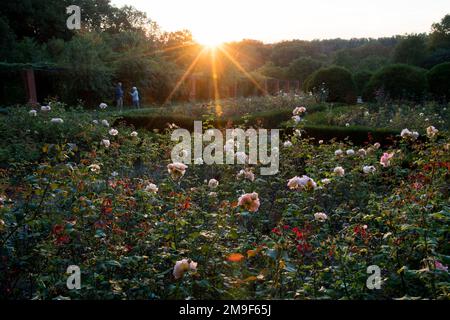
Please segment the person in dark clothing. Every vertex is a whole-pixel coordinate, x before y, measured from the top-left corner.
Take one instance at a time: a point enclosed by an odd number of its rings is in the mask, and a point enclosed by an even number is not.
[[[116,104],[117,108],[121,110],[122,112],[123,106],[123,94],[122,83],[120,82],[119,81],[115,89],[115,96]]]

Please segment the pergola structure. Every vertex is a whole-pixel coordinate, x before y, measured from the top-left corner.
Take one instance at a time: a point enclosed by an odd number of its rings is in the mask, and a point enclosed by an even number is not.
[[[35,76],[35,70],[55,70],[59,69],[55,67],[55,65],[48,63],[14,63],[0,62],[0,70],[14,71],[18,71],[21,73],[27,97],[27,104],[34,105],[38,104],[37,97],[36,83]]]
[[[53,71],[62,70],[62,68],[57,67],[53,64],[45,63],[14,63],[0,62],[0,70],[13,71],[17,71],[21,74],[26,94],[27,103],[31,105],[38,105],[38,99],[35,75],[35,71]],[[286,93],[294,92],[298,92],[300,88],[300,81],[296,80],[283,80],[266,77],[258,81],[257,84],[249,82],[253,89],[248,90],[256,95],[260,94],[265,95],[275,95],[282,91]],[[214,91],[213,80],[207,75],[199,73],[197,74],[192,74],[186,79],[189,89],[189,101],[196,101],[199,97],[199,81],[207,86],[207,97],[210,99],[214,98]],[[241,78],[233,81],[223,89],[223,97],[230,97],[237,98],[243,90],[240,86],[245,78]]]

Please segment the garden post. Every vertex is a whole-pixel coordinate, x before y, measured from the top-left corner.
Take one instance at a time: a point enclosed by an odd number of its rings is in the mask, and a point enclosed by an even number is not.
[[[27,94],[28,104],[35,105],[37,104],[37,97],[35,80],[34,71],[33,69],[26,69],[25,72],[25,85]]]

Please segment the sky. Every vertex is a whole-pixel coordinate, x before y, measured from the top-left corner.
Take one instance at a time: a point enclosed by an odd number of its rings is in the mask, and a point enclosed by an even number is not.
[[[238,41],[242,39],[254,39],[269,43],[294,39],[310,40],[316,39],[376,37],[390,36],[400,34],[429,32],[432,23],[440,21],[446,14],[450,14],[450,0],[303,0],[143,0],[112,0],[111,3],[118,6],[131,5],[140,10],[146,12],[149,18],[158,23],[164,31],[174,31],[182,29],[187,29],[191,31],[195,40],[203,44],[212,45],[228,41]]]

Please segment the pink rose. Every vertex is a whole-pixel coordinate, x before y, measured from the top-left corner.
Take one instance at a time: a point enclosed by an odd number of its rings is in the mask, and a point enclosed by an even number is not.
[[[386,167],[390,166],[390,160],[394,155],[394,153],[384,153],[380,160],[380,164],[384,167]]]
[[[242,207],[246,210],[251,212],[255,212],[258,211],[260,205],[260,201],[256,192],[252,192],[254,193],[248,193],[241,196],[238,200],[238,206]]]

